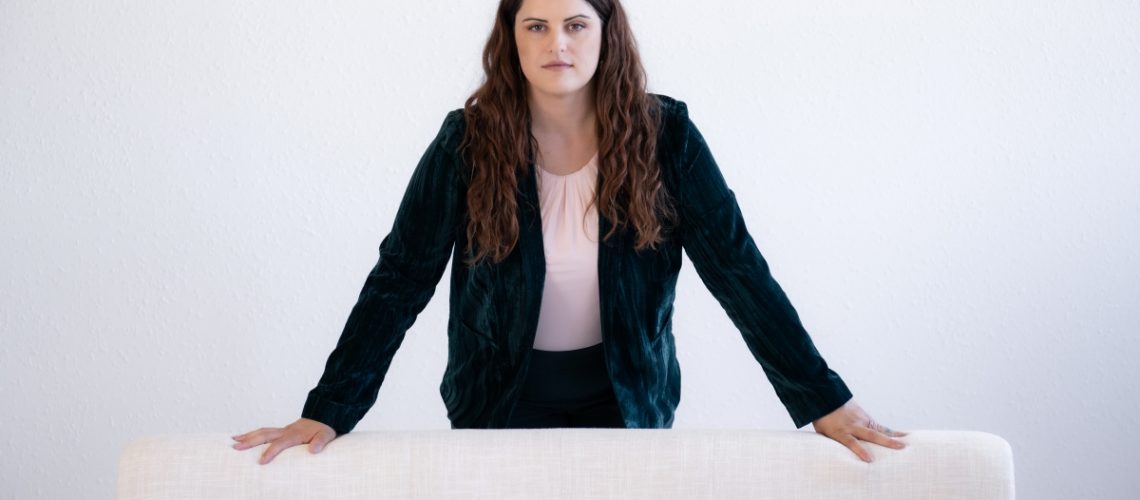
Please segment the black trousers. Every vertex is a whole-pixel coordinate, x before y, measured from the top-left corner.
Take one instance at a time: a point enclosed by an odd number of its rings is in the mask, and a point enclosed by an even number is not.
[[[605,365],[603,346],[600,342],[594,346],[568,351],[553,351],[533,350],[531,362],[519,401],[510,418],[507,428],[591,427],[624,428],[625,426]]]

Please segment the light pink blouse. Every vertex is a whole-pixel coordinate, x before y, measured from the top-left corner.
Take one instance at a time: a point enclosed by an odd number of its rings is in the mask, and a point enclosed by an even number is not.
[[[546,266],[545,283],[534,348],[542,350],[559,351],[580,349],[601,343],[598,278],[597,274],[598,238],[598,216],[596,204],[590,204],[597,182],[597,153],[583,167],[567,175],[558,175],[548,172],[536,164]]]

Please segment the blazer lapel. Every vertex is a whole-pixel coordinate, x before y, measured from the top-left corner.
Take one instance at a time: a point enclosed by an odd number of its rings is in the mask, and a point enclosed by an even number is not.
[[[616,232],[608,243],[603,240],[603,236],[611,230],[611,222],[603,216],[602,212],[598,210],[598,261],[597,274],[598,272],[600,325],[604,348],[606,338],[611,326],[614,312],[612,307],[616,302],[611,294],[615,290],[612,280],[620,280],[618,261],[615,253],[622,238],[622,234]],[[602,190],[603,180],[601,169],[599,169],[595,191],[600,194]]]
[[[540,208],[535,168],[532,161],[528,165],[528,175],[522,176],[521,187],[517,197],[519,232],[518,250],[521,256],[522,276],[524,283],[522,306],[524,310],[519,312],[527,315],[526,331],[522,333],[527,346],[533,345],[538,322],[544,287],[546,270]]]

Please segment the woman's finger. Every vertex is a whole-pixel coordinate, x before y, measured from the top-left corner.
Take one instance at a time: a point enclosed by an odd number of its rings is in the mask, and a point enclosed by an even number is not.
[[[908,435],[908,433],[903,431],[900,431],[888,428],[887,430],[887,434],[892,436],[895,437],[899,437]]]
[[[283,433],[283,429],[277,428],[263,428],[243,435],[239,441],[232,446],[239,450],[257,446],[271,442]]]
[[[239,435],[232,436],[232,438],[238,441],[242,441],[256,433],[257,433],[267,429],[263,427],[263,428],[256,429]]]
[[[876,422],[872,421],[869,427],[878,431],[888,436],[897,437],[905,436],[908,434],[906,432],[898,431],[885,426]]]
[[[259,464],[263,465],[268,463],[278,454],[282,451],[297,444],[301,441],[295,437],[285,436],[271,442],[269,446],[264,450],[259,460]]]
[[[846,433],[836,440],[850,449],[862,460],[869,463],[873,461],[873,456],[861,446],[855,436]]]
[[[241,450],[245,449],[263,444],[263,441],[257,439],[261,432],[261,430],[257,430],[242,435],[235,438],[238,441],[231,446],[235,449]]]
[[[279,439],[285,434],[284,429],[269,429],[262,433],[260,441],[263,443],[270,443]]]
[[[852,432],[856,437],[865,441],[874,443],[886,447],[897,449],[905,448],[905,444],[901,441],[891,438],[876,429],[864,426],[856,426]]]
[[[319,428],[309,439],[310,446],[308,448],[311,453],[319,453],[332,439],[336,437],[335,432],[327,432]]]

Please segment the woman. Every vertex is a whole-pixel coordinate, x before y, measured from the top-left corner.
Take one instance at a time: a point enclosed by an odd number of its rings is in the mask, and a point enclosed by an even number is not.
[[[393,225],[318,384],[309,394],[300,419],[284,428],[264,428],[233,437],[239,450],[268,443],[259,462],[265,464],[287,447],[308,443],[315,454],[338,435],[349,432],[375,402],[381,382],[407,329],[429,300],[450,259],[452,263],[448,363],[440,388],[453,428],[582,427],[669,428],[680,396],[680,376],[671,329],[672,305],[682,250],[736,325],[798,427],[811,423],[817,431],[845,445],[864,461],[872,458],[858,440],[901,449],[904,434],[875,423],[853,400],[849,389],[820,356],[748,233],[734,197],[682,101],[646,92],[644,73],[625,14],[618,0],[502,0],[484,54],[485,82],[460,109],[451,111],[414,171]]]

